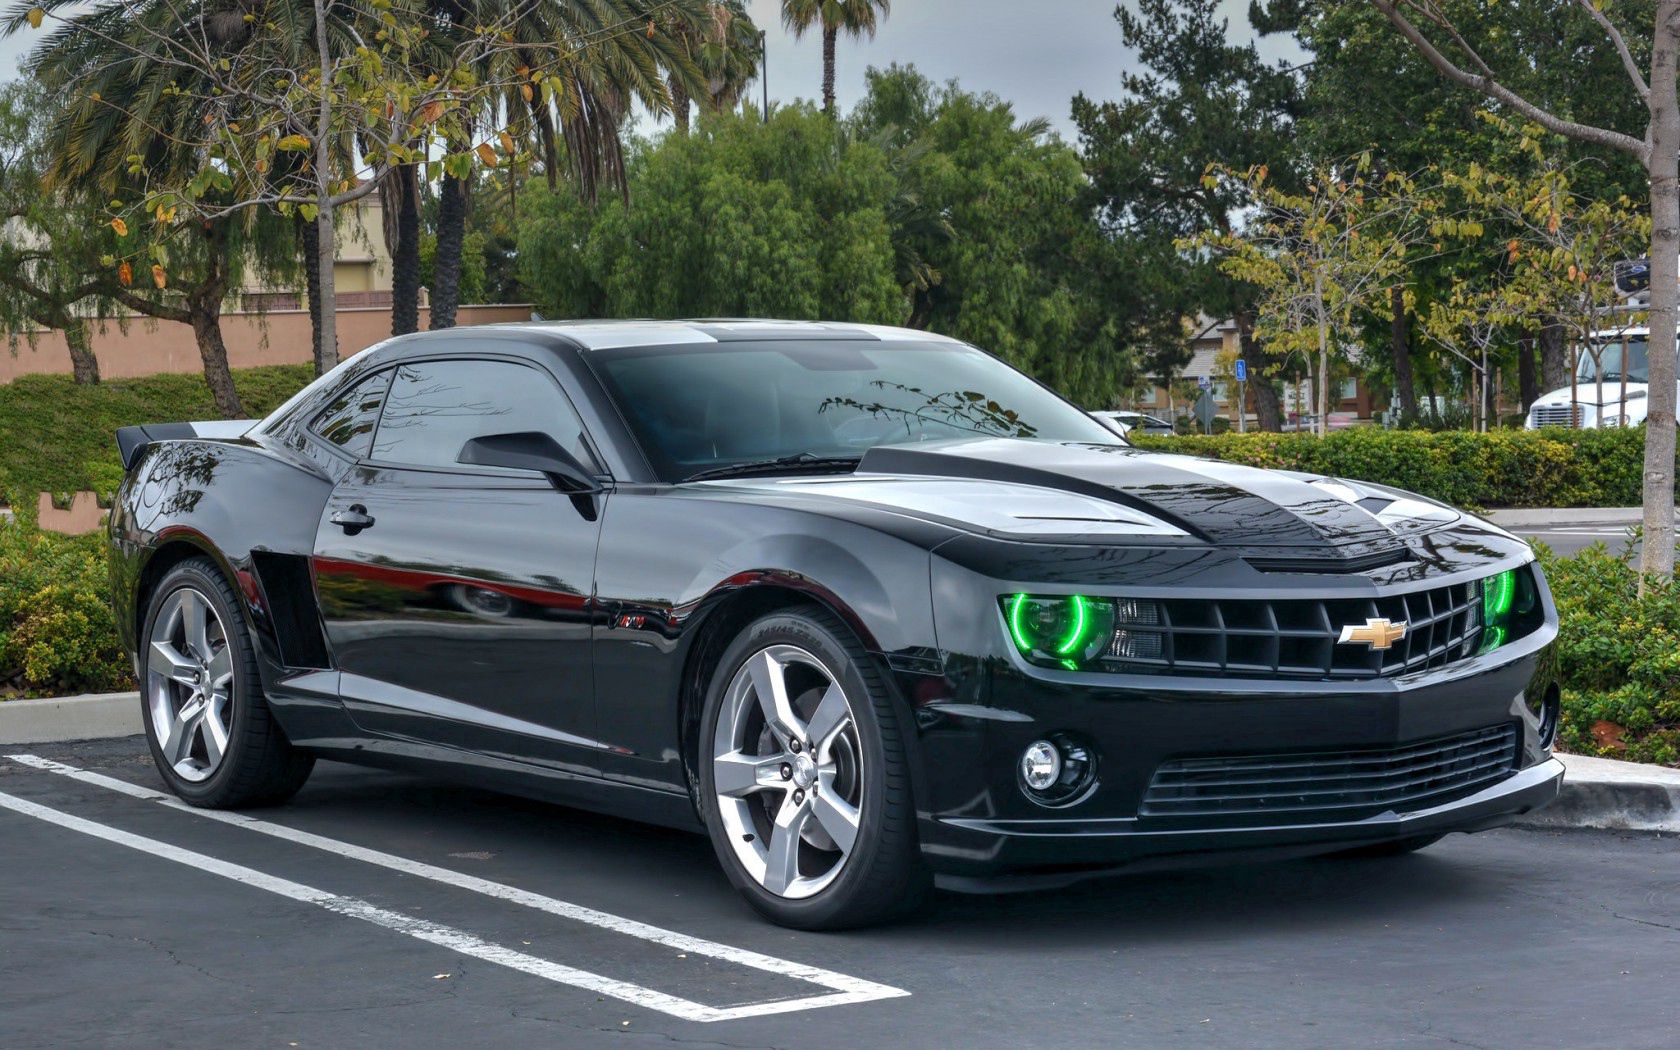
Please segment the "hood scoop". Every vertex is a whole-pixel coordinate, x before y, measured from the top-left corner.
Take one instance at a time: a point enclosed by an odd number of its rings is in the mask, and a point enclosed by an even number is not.
[[[865,455],[858,472],[935,477],[956,477],[1044,487],[1101,499],[1152,515],[1206,542],[1247,552],[1278,567],[1274,571],[1302,571],[1294,566],[1329,559],[1312,571],[1346,572],[1404,557],[1405,546],[1373,514],[1305,482],[1283,474],[1228,463],[1147,452],[1130,447],[984,438],[971,440],[872,447]]]

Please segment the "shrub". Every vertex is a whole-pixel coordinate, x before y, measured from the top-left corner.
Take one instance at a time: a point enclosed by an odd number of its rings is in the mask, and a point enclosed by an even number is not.
[[[1568,558],[1558,558],[1541,548],[1542,561],[1560,614],[1558,653],[1563,681],[1563,712],[1559,739],[1572,752],[1609,755],[1639,761],[1680,764],[1680,587],[1671,582],[1651,583],[1641,597],[1638,575],[1625,558],[1614,555],[1601,544]]]
[[[1283,468],[1388,484],[1452,504],[1474,507],[1597,506],[1632,506],[1641,503],[1644,428],[1621,430],[1500,430],[1483,434],[1465,431],[1433,432],[1360,427],[1326,435],[1268,433],[1133,437],[1134,443],[1149,449],[1209,457],[1261,467]]]
[[[119,647],[112,614],[107,602],[108,576],[103,536],[65,537],[23,525],[0,523],[0,695],[49,695],[109,691],[133,687],[128,662]]]

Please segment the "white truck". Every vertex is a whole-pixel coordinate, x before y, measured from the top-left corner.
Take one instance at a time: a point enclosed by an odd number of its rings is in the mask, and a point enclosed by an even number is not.
[[[1581,350],[1573,384],[1544,394],[1531,405],[1525,424],[1527,429],[1555,426],[1587,428],[1638,426],[1646,421],[1648,390],[1648,327],[1631,327],[1595,333]]]

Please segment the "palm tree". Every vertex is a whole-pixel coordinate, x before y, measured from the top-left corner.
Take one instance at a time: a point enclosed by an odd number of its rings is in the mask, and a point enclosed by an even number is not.
[[[477,73],[481,82],[506,85],[501,97],[477,119],[481,129],[503,128],[514,138],[532,142],[551,188],[567,177],[586,199],[593,201],[603,185],[625,193],[625,160],[621,129],[633,103],[638,101],[657,116],[672,108],[666,76],[676,73],[688,82],[700,82],[700,71],[679,39],[659,29],[642,0],[542,0],[510,27],[517,46],[499,51]],[[471,180],[445,175],[439,184],[430,328],[451,327],[455,322]],[[488,0],[441,0],[435,7],[438,24],[470,25],[482,3],[484,21],[505,6]],[[699,23],[708,17],[709,0],[673,0],[660,8],[688,22]],[[532,83],[523,71],[540,67],[546,72],[541,83]],[[450,150],[468,149],[469,143],[452,143]]]
[[[823,111],[833,117],[836,111],[835,96],[836,40],[841,31],[854,38],[873,37],[880,19],[890,14],[890,0],[782,0],[783,24],[799,38],[812,27],[821,26],[823,46]]]
[[[676,129],[685,136],[689,130],[691,102],[698,99],[704,111],[717,112],[735,106],[747,86],[757,74],[761,57],[761,35],[745,9],[743,0],[713,0],[705,5],[704,18],[698,22],[681,15],[667,18],[668,30],[678,40],[700,74],[698,81],[684,75],[682,70],[672,69],[667,78]]]
[[[79,6],[71,0],[49,0],[44,5],[64,19],[27,58],[25,68],[60,105],[47,114],[43,138],[52,160],[45,174],[45,189],[76,188],[110,199],[130,199],[138,191],[131,171],[198,171],[201,159],[195,151],[210,92],[207,84],[192,84],[184,70],[145,60],[146,42],[160,35],[194,32],[230,52],[245,45],[252,28],[235,5],[187,15],[171,0],[135,4]],[[244,415],[233,383],[221,327],[222,305],[247,264],[284,269],[293,262],[294,234],[273,212],[248,212],[173,227],[164,243],[168,271],[155,289],[138,291],[154,282],[138,279],[132,289],[111,276],[108,293],[129,310],[156,319],[180,323],[192,328],[207,382],[220,413],[230,418]],[[270,18],[276,39],[308,41],[312,22],[283,7]],[[18,6],[0,29],[12,34],[27,24],[27,9]]]

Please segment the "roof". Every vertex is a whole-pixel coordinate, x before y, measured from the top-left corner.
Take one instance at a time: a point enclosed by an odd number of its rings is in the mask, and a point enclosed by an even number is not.
[[[955,344],[959,341],[932,332],[872,324],[725,318],[721,319],[637,320],[595,320],[520,322],[482,327],[561,335],[587,350],[629,347],[752,341],[786,338],[887,341],[929,341]]]

